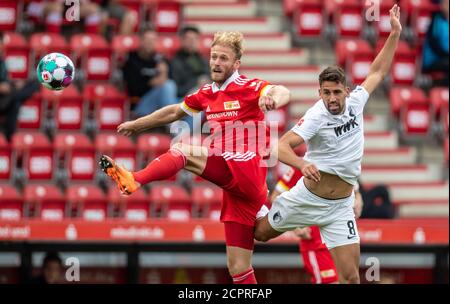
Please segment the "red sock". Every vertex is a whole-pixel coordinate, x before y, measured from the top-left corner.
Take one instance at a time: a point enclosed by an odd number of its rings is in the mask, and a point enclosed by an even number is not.
[[[256,277],[255,277],[253,268],[250,268],[250,269],[242,273],[235,275],[232,276],[234,285],[235,284],[257,284]]]
[[[153,181],[164,180],[174,175],[179,171],[186,166],[186,157],[178,150],[172,149],[167,152],[161,155],[148,164],[146,168],[142,170],[132,173],[136,181],[143,185]]]

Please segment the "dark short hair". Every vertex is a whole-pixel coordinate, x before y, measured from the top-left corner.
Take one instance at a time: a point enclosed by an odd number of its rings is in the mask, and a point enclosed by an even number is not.
[[[48,263],[52,262],[56,262],[60,265],[62,266],[62,260],[58,253],[56,252],[47,252],[43,260],[42,267],[45,268],[48,264]]]
[[[139,34],[140,37],[145,36],[143,35],[147,33],[148,32],[153,32],[157,33],[156,29],[154,29],[156,28],[150,25],[147,25],[145,26],[144,27],[140,29]]]
[[[329,67],[328,67],[320,73],[319,78],[319,83],[321,87],[323,83],[323,82],[327,81],[339,83],[346,85],[346,77],[345,72],[341,67],[335,66],[331,66]]]
[[[183,37],[186,33],[191,32],[193,32],[199,35],[200,35],[200,31],[199,28],[193,25],[186,25],[181,28],[179,32],[179,36]]]

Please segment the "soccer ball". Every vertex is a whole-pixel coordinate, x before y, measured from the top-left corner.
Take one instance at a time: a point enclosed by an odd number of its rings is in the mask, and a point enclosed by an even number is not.
[[[69,86],[74,78],[75,74],[75,69],[73,63],[70,58],[60,53],[51,53],[44,56],[40,61],[37,67],[37,76],[40,83],[47,88],[53,90],[61,90]]]

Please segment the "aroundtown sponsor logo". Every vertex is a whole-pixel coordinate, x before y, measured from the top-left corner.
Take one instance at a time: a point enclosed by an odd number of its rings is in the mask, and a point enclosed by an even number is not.
[[[224,118],[237,117],[239,112],[240,111],[229,111],[225,112],[215,113],[207,115],[207,118],[208,120],[213,119],[219,119]]]

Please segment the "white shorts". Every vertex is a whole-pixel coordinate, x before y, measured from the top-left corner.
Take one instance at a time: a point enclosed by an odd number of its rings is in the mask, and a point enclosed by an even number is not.
[[[352,207],[354,203],[354,193],[350,196],[346,198],[334,200],[325,199],[318,196],[309,191],[304,184],[302,177],[292,189],[279,195],[273,203],[268,215],[269,222],[273,229],[282,232],[293,230],[298,227],[319,226],[322,239],[325,243],[328,249],[336,247],[355,243],[359,243],[360,240],[356,224],[354,212]]]

